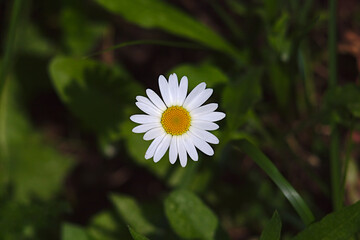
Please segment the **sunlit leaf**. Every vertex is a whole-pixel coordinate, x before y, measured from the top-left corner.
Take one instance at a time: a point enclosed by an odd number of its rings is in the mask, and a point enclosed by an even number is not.
[[[156,231],[156,227],[146,219],[138,203],[132,198],[128,196],[122,195],[114,194],[110,197],[116,209],[118,214],[123,218],[125,222],[131,226],[138,232],[145,235],[152,233]]]
[[[88,232],[92,239],[97,240],[117,240],[119,235],[120,236],[124,236],[125,230],[127,231],[127,229],[118,221],[117,220],[116,215],[109,211],[102,211],[94,216],[91,220],[90,224],[87,228]]]
[[[62,240],[90,240],[90,238],[84,228],[81,227],[73,224],[68,223],[64,223],[62,229]]]
[[[166,198],[165,203],[165,212],[171,225],[173,229],[180,237],[190,239],[194,238],[210,240],[210,239],[214,239],[216,231],[218,227],[218,221],[216,216],[197,196],[190,192],[185,190],[178,190],[173,192]]]
[[[349,239],[351,236],[360,231],[360,201],[350,206],[344,208],[336,212],[331,213],[326,216],[320,221],[312,224],[307,228],[296,236],[293,240],[338,240]]]
[[[132,236],[133,240],[149,240],[149,239],[137,232],[132,228],[129,226],[129,230]]]
[[[260,237],[260,240],[280,240],[281,234],[281,227],[282,225],[281,220],[279,214],[275,211],[271,219],[267,224]]]
[[[164,1],[160,0],[134,0],[130,1],[124,0],[115,1],[111,0],[95,0],[97,2],[110,11],[119,14],[127,20],[145,28],[158,28],[179,36],[191,39],[201,43],[209,47],[226,53],[232,56],[237,56],[237,50],[217,34],[205,25],[201,23]]]

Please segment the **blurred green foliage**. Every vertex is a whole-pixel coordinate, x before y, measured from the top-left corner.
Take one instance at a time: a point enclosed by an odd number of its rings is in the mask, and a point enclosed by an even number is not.
[[[321,36],[326,34],[327,11],[321,5],[310,0],[300,1],[271,0],[267,1],[194,1],[137,0],[27,1],[16,0],[12,11],[13,1],[0,1],[1,21],[6,28],[1,30],[3,49],[1,53],[0,96],[0,239],[8,240],[19,239],[105,240],[128,239],[140,240],[183,239],[248,239],[252,238],[271,239],[348,239],[360,231],[359,203],[351,202],[340,211],[330,213],[329,158],[329,127],[334,121],[339,125],[342,139],[339,145],[344,156],[341,185],[347,185],[347,166],[351,153],[357,154],[353,134],[359,134],[360,90],[354,79],[340,79],[340,84],[330,89],[326,88],[327,77],[320,74],[327,59]],[[219,103],[219,107],[227,116],[215,133],[220,139],[213,158],[200,154],[198,162],[190,162],[186,168],[170,164],[167,155],[158,164],[143,158],[149,143],[130,131],[135,125],[128,118],[139,111],[134,104],[136,96],[145,94],[145,89],[152,87],[158,93],[156,77],[161,74],[168,75],[175,72],[180,77],[188,76],[190,89],[203,82],[215,90],[211,101]],[[358,177],[358,164],[351,160],[352,184]],[[244,138],[249,145],[247,150],[238,142]],[[99,193],[104,198],[102,203],[94,201]],[[161,46],[142,46],[155,43]],[[241,153],[233,146],[243,148]],[[81,210],[90,204],[90,210]]]

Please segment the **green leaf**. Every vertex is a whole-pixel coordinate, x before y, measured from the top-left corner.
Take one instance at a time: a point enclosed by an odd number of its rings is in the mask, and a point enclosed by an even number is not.
[[[89,234],[93,240],[117,240],[119,235],[120,236],[124,236],[125,234],[124,230],[128,231],[127,230],[127,229],[122,226],[116,219],[116,215],[109,211],[104,211],[97,214],[92,218],[90,223],[88,227],[87,227]]]
[[[69,157],[65,156],[49,145],[41,135],[33,129],[24,113],[16,100],[17,92],[15,81],[9,81],[5,87],[3,97],[0,102],[0,169],[3,168],[5,174],[1,174],[0,185],[12,184],[14,197],[18,201],[28,201],[30,197],[36,197],[40,199],[45,200],[52,198],[59,190],[62,186],[64,178],[74,162]]]
[[[54,54],[56,50],[55,46],[51,41],[41,34],[41,32],[38,27],[38,26],[30,22],[26,22],[22,27],[19,32],[19,34],[17,38],[19,42],[18,44],[20,52],[28,54],[34,57],[34,55],[39,56],[46,56],[46,57],[50,56]]]
[[[136,201],[132,198],[128,196],[122,195],[114,194],[110,196],[113,203],[116,209],[118,214],[123,218],[125,222],[131,226],[137,231],[142,234],[146,235],[152,233],[156,232],[156,227],[147,220],[143,214],[142,210]]]
[[[134,229],[129,226],[128,227],[130,232],[132,237],[133,237],[134,240],[149,240],[149,239],[135,231]]]
[[[320,221],[312,224],[307,228],[296,236],[293,240],[338,240],[349,239],[353,235],[360,231],[360,200],[359,202],[327,215]]]
[[[129,154],[137,164],[146,168],[158,177],[160,178],[164,178],[171,167],[171,164],[167,161],[167,157],[165,157],[160,161],[156,163],[150,160],[145,159],[145,155],[146,151],[151,143],[148,141],[144,141],[142,135],[133,133],[132,130],[136,125],[136,124],[130,121],[122,123],[121,130],[121,135],[125,138],[126,142],[126,148]],[[141,110],[136,110],[139,111]]]
[[[61,25],[64,32],[63,36],[65,44],[69,50],[71,54],[78,55],[82,55],[86,53],[93,48],[97,41],[104,35],[106,28],[106,24],[95,23],[89,20],[79,11],[73,8],[64,8],[61,13],[60,16]]]
[[[209,240],[214,239],[216,231],[218,227],[218,221],[215,215],[197,196],[190,192],[185,190],[176,190],[167,197],[165,201],[165,212],[170,223],[173,229],[180,237],[185,238],[197,238]]]
[[[86,231],[82,227],[72,224],[68,223],[64,223],[62,229],[62,240],[90,240],[90,239]]]
[[[223,84],[228,82],[228,79],[226,75],[217,67],[216,66],[209,63],[203,63],[199,65],[185,64],[184,64],[177,66],[170,71],[169,70],[169,74],[176,73],[180,80],[183,76],[187,76],[189,81],[189,89],[192,89],[197,85],[202,82],[206,82],[207,86],[209,87],[213,87],[219,84]]]
[[[0,198],[0,239],[10,240],[14,239],[43,239],[44,235],[48,239],[58,239],[59,235],[59,226],[60,218],[65,214],[68,209],[68,205],[61,202],[53,201],[41,201],[37,200],[26,203],[20,203],[9,196],[4,198],[5,199]]]
[[[267,224],[260,237],[260,240],[280,240],[281,234],[281,227],[282,225],[281,220],[279,214],[275,211],[271,219]]]
[[[276,167],[267,156],[262,153],[260,149],[259,149],[251,143],[246,140],[241,140],[236,142],[236,148],[237,146],[253,159],[259,167],[263,169],[266,173],[279,188],[297,212],[305,224],[308,225],[314,221],[314,217],[310,209],[305,202],[297,192],[291,185],[283,176]]]
[[[228,54],[232,56],[237,56],[237,50],[220,36],[205,25],[201,23],[174,7],[162,0],[131,0],[133,1],[121,0],[116,1],[110,0],[95,0],[109,11],[119,14],[127,20],[142,27],[152,29],[152,28],[161,29],[173,34],[199,42],[211,48]]]
[[[129,115],[129,108],[135,108],[134,102],[135,96],[141,93],[142,88],[127,75],[124,70],[118,67],[110,67],[92,60],[83,60],[74,58],[60,57],[55,57],[50,64],[50,72],[53,83],[60,97],[80,120],[89,128],[99,135],[107,139],[116,140],[120,138],[120,127],[123,120],[128,121]]]
[[[250,108],[257,102],[261,99],[262,91],[260,81],[262,74],[262,69],[256,68],[252,68],[244,75],[236,81],[231,83],[226,86],[222,95],[223,96],[221,105],[225,108],[227,116],[227,122],[231,129],[236,129],[241,123],[242,117],[243,119]]]

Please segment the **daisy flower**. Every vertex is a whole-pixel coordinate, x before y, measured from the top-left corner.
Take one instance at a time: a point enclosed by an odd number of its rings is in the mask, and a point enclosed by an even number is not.
[[[135,133],[144,133],[143,140],[153,140],[145,154],[146,159],[153,158],[154,162],[158,162],[169,148],[169,160],[171,164],[175,163],[179,156],[181,166],[186,167],[188,154],[193,161],[198,161],[198,154],[196,148],[207,155],[211,156],[215,153],[209,143],[214,144],[219,144],[218,138],[208,131],[220,128],[215,122],[224,118],[225,114],[221,112],[215,112],[219,104],[213,103],[203,105],[213,93],[213,89],[207,88],[204,82],[198,84],[187,96],[188,86],[188,80],[186,76],[182,77],[179,85],[176,73],[169,75],[169,81],[161,74],[158,80],[162,99],[151,89],[146,90],[147,97],[139,96],[136,97],[136,106],[146,114],[137,114],[130,117],[133,122],[140,124],[131,130]]]

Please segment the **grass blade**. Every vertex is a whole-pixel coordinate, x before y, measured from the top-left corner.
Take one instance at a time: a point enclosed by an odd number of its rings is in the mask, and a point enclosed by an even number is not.
[[[188,42],[178,42],[159,40],[138,40],[134,41],[124,42],[113,46],[98,52],[96,52],[84,57],[85,58],[89,58],[100,54],[118,49],[125,47],[137,45],[156,45],[172,47],[184,48],[197,49],[203,49],[205,48],[199,45],[199,44]]]
[[[14,0],[11,14],[10,23],[9,27],[6,41],[4,47],[4,54],[2,63],[0,66],[0,95],[3,91],[7,75],[11,66],[13,60],[15,43],[16,35],[16,30],[18,25],[21,6],[22,0]]]
[[[310,209],[302,198],[298,193],[291,185],[283,176],[276,167],[267,156],[262,153],[260,149],[259,149],[251,143],[246,140],[241,140],[236,143],[236,147],[237,146],[254,160],[260,168],[262,168],[266,173],[272,180],[277,185],[284,195],[289,201],[305,224],[308,225],[314,221],[314,217]]]

